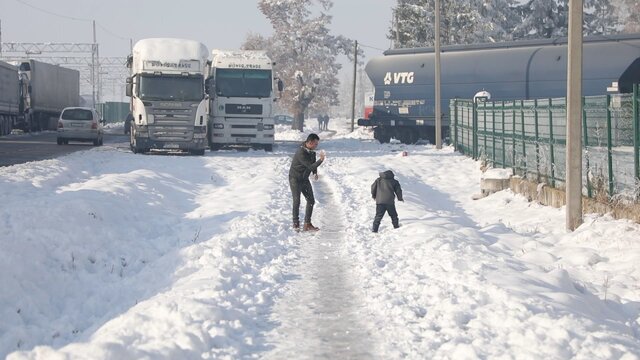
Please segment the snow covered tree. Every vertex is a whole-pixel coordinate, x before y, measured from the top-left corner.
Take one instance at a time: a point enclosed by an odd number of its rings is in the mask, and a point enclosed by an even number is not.
[[[568,0],[530,0],[518,7],[522,18],[521,25],[517,26],[515,30],[514,36],[519,39],[542,38],[554,38],[567,36],[568,32]],[[592,35],[616,33],[618,24],[615,7],[610,0],[585,0],[583,20],[584,35]]]
[[[510,31],[518,21],[514,6],[514,0],[466,0],[462,1],[441,1],[441,40],[443,45],[501,41],[510,39]],[[395,47],[410,47],[433,46],[435,37],[434,33],[435,5],[435,0],[398,0],[397,6],[393,9],[394,13],[393,23],[389,33],[388,38],[395,41]]]
[[[609,0],[588,0],[584,2],[585,11],[583,16],[584,26],[584,31],[585,35],[604,35],[618,32],[618,19],[616,13],[616,9],[613,3]]]
[[[622,18],[625,19],[621,22],[623,26],[623,31],[626,33],[635,33],[640,32],[640,0],[621,0],[622,2],[620,9],[627,15]]]
[[[567,36],[568,22],[568,0],[529,0],[518,7],[523,21],[514,30],[514,38],[519,39],[557,38],[558,37]]]
[[[336,58],[341,53],[352,59],[354,42],[344,37],[330,34],[329,27],[331,20],[329,12],[333,5],[332,0],[258,0],[258,7],[271,23],[275,33],[268,39],[257,35],[249,35],[242,48],[249,49],[262,49],[267,51],[272,60],[277,63],[274,67],[275,75],[284,81],[285,86],[279,106],[288,108],[294,116],[293,129],[303,130],[304,116],[308,109],[322,110],[338,103],[338,74],[341,67]]]

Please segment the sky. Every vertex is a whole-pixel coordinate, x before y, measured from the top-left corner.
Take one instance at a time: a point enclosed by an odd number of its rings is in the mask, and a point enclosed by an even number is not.
[[[257,1],[245,0],[228,1],[224,0],[193,1],[114,0],[110,1],[94,0],[1,0],[0,5],[0,16],[3,42],[92,42],[93,36],[91,19],[98,23],[96,30],[101,56],[126,56],[130,51],[130,39],[137,40],[150,37],[170,37],[187,38],[201,41],[209,48],[239,48],[248,33],[271,34],[271,26],[257,7]],[[396,0],[339,0],[334,2],[332,28],[334,35],[342,35],[378,49],[387,49],[390,44],[386,37],[391,18],[391,9]],[[364,48],[366,55],[371,56],[381,54],[380,50]]]
[[[585,222],[574,232],[565,231],[564,210],[542,206],[507,190],[476,200],[481,177],[504,178],[511,170],[494,169],[482,174],[481,163],[445,147],[440,151],[429,145],[379,144],[364,127],[349,133],[349,121],[335,118],[329,124],[330,132],[319,132],[312,122],[304,133],[278,126],[274,152],[225,150],[196,156],[131,154],[126,142],[101,145],[69,144],[82,150],[54,159],[0,167],[0,359],[40,359],[264,359],[640,359],[640,225],[627,220],[614,220],[607,216],[585,215]],[[312,222],[321,229],[316,233],[296,233],[291,227],[291,197],[287,178],[292,154],[310,131],[318,132],[328,159],[318,168],[319,180],[312,182],[316,201]],[[381,170],[391,169],[402,186],[403,202],[396,201],[401,227],[394,230],[388,216],[383,217],[379,234],[370,233],[376,206],[369,189]],[[122,122],[108,130],[122,132]]]

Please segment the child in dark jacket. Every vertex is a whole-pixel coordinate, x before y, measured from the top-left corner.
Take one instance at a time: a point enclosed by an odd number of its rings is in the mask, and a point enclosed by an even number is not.
[[[400,226],[397,212],[395,206],[395,199],[396,195],[399,201],[403,201],[402,190],[399,182],[394,177],[394,173],[390,170],[388,170],[383,172],[379,173],[379,177],[374,182],[371,187],[371,193],[373,198],[376,202],[376,213],[373,224],[372,231],[377,234],[382,219],[386,211],[391,218],[394,229]]]

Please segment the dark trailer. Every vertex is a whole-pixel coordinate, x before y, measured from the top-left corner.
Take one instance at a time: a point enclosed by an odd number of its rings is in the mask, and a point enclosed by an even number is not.
[[[491,101],[562,97],[566,97],[567,47],[567,38],[558,39],[538,40],[484,44],[446,46],[441,48],[441,85],[442,133],[445,139],[449,131],[449,100],[456,98],[470,99],[483,89],[491,94]],[[388,142],[393,137],[405,143],[415,143],[420,138],[435,143],[434,92],[434,75],[435,61],[433,48],[389,49],[383,56],[372,58],[367,64],[365,70],[375,87],[374,107],[369,119],[358,119],[359,126],[374,126],[374,137],[381,142]],[[629,34],[598,37],[585,37],[583,47],[583,96],[604,95],[614,82],[618,83],[618,92],[625,93],[632,91],[632,84],[640,82],[640,34]]]

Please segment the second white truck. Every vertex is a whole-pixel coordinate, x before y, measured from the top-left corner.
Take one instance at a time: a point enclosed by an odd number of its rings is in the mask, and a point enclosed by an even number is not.
[[[274,130],[273,107],[276,98],[274,88],[274,79],[272,69],[272,62],[265,52],[240,50],[232,51],[213,50],[209,74],[206,84],[206,89],[210,96],[208,137],[208,143],[211,150],[216,150],[229,145],[245,145],[272,151],[274,142]],[[282,82],[278,81],[277,90],[282,91]]]
[[[127,81],[127,96],[131,96],[131,112],[133,116],[130,127],[130,146],[134,153],[146,152],[152,149],[181,150],[200,155],[204,154],[207,144],[206,139],[207,117],[207,98],[204,92],[204,80],[207,66],[208,50],[202,43],[190,40],[167,38],[142,39],[136,43],[127,64],[131,69],[131,76]]]

